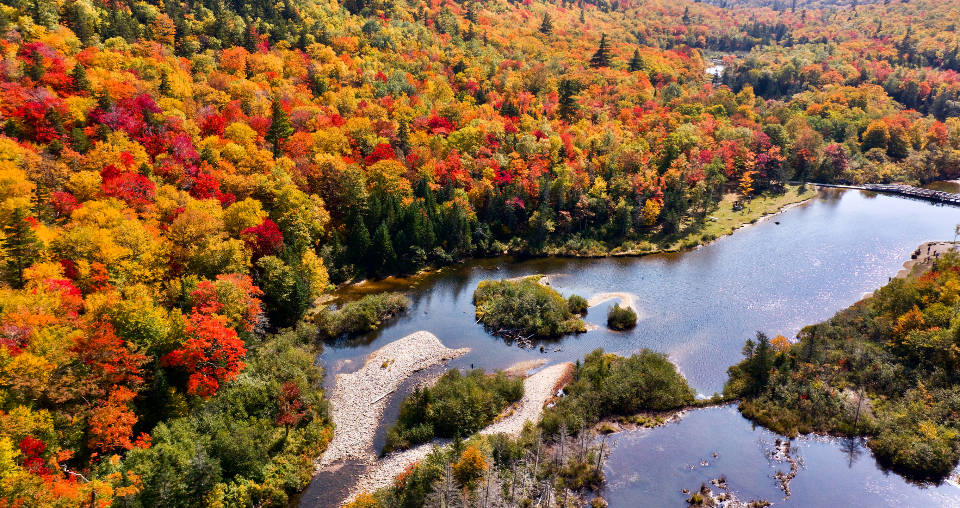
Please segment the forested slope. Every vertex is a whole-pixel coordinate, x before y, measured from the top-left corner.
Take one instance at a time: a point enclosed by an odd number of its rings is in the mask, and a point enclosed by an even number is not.
[[[506,251],[540,253],[562,244],[570,253],[670,235],[699,227],[725,193],[776,193],[784,180],[921,181],[957,175],[960,122],[949,113],[956,107],[956,2],[894,2],[844,9],[808,2],[797,8],[686,2],[425,2],[290,0],[284,2],[5,0],[0,5],[0,269],[0,499],[12,503],[108,504],[119,497],[131,505],[281,504],[310,478],[312,463],[329,433],[312,330],[300,319],[330,283],[403,272]],[[729,88],[705,76],[705,55],[727,56]]]

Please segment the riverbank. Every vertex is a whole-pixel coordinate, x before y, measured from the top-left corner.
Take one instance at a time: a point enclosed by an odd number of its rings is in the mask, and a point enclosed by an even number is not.
[[[814,185],[808,185],[802,193],[800,185],[787,185],[785,193],[756,196],[740,210],[733,209],[740,196],[732,193],[724,196],[717,208],[708,215],[700,228],[683,235],[662,236],[656,235],[642,241],[628,241],[611,248],[594,240],[575,247],[567,244],[554,245],[537,252],[519,250],[503,252],[503,256],[513,256],[519,258],[543,258],[550,257],[573,258],[639,257],[657,254],[674,254],[704,246],[747,226],[766,220],[816,197],[819,191]],[[333,295],[315,303],[315,307],[328,305],[338,300],[348,301],[370,294],[391,291],[403,291],[427,282],[470,260],[464,260],[460,263],[438,268],[426,268],[409,276],[392,276],[376,280],[367,279],[345,283],[339,286]],[[472,258],[475,263],[498,256]]]
[[[390,395],[396,391],[406,379],[416,372],[468,353],[470,348],[452,349],[446,348],[437,337],[428,332],[421,331],[396,340],[371,353],[362,367],[354,373],[337,375],[336,387],[330,400],[335,428],[334,436],[325,452],[318,462],[318,467],[325,467],[340,461],[353,459],[372,463],[376,457],[373,448],[374,437]]]
[[[573,370],[573,364],[566,362],[546,367],[524,379],[524,396],[520,401],[503,412],[494,423],[479,432],[483,435],[502,433],[518,436],[527,422],[537,423],[543,411],[544,407],[569,380]],[[364,492],[373,492],[391,484],[394,478],[412,465],[422,460],[436,447],[448,444],[448,440],[437,440],[413,448],[392,453],[379,460],[367,470],[359,474],[345,502],[348,503]],[[529,367],[531,363],[525,363],[508,370],[520,371]]]

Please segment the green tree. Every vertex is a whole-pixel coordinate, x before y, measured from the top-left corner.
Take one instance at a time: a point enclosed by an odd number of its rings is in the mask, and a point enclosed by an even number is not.
[[[574,80],[562,79],[558,86],[558,113],[565,121],[571,121],[575,116],[578,111],[579,107],[576,101],[576,94],[580,92],[581,87],[580,83]]]
[[[375,232],[371,249],[370,256],[371,268],[376,272],[380,274],[385,274],[396,270],[397,258],[386,223],[381,223]]]
[[[602,34],[601,40],[598,48],[590,60],[590,66],[595,68],[604,67],[608,67],[610,64],[610,50],[606,40],[606,35]]]
[[[293,129],[288,116],[278,99],[274,99],[272,106],[272,123],[266,134],[265,139],[273,145],[273,153],[274,157],[278,157],[280,153],[281,143],[293,133]]]
[[[645,64],[640,54],[638,49],[635,49],[632,57],[628,65],[628,71],[633,72],[639,71],[644,69]]]
[[[548,35],[552,33],[553,27],[552,21],[549,13],[544,13],[541,23],[539,27],[539,31],[544,34]]]
[[[22,288],[24,283],[23,276],[24,270],[33,264],[40,257],[40,243],[29,221],[26,210],[22,208],[15,208],[3,228],[3,235],[2,244],[4,259],[4,279],[16,288]]]

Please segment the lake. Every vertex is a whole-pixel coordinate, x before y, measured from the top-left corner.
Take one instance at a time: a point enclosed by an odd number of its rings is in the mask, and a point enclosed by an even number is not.
[[[740,347],[759,330],[793,338],[802,326],[822,321],[886,283],[922,241],[953,239],[954,224],[960,223],[960,209],[861,191],[825,190],[814,199],[690,252],[633,258],[572,259],[545,258],[517,262],[509,258],[478,260],[410,279],[394,279],[348,288],[338,295],[346,300],[367,292],[391,289],[406,291],[413,303],[409,311],[376,333],[327,345],[320,358],[327,371],[327,386],[332,387],[335,374],[358,369],[367,354],[393,340],[422,329],[437,335],[449,348],[471,347],[473,352],[450,363],[454,367],[504,368],[518,361],[543,358],[551,363],[576,360],[597,347],[624,355],[646,348],[667,354],[702,397],[722,390],[727,367],[741,360]],[[778,501],[764,485],[775,487],[770,464],[756,456],[756,447],[744,448],[742,440],[753,440],[756,431],[732,408],[692,411],[679,423],[651,431],[620,433],[607,466],[612,480],[605,493],[615,506],[625,506],[641,492],[655,505],[686,506],[678,488],[698,489],[700,480],[678,487],[670,474],[701,450],[693,445],[686,454],[683,436],[699,436],[697,428],[708,427],[713,431],[703,442],[741,442],[721,455],[716,471],[727,473],[732,489],[746,498],[763,497]],[[631,292],[640,319],[634,331],[616,332],[604,328],[606,314],[613,301],[591,308],[585,319],[600,329],[542,344],[544,348],[523,349],[488,334],[475,320],[471,296],[478,283],[485,279],[514,277],[540,273],[550,275],[550,284],[564,295]],[[818,505],[815,481],[802,496],[809,478],[844,478],[844,496],[868,495],[868,489],[886,491],[891,499],[924,499],[931,491],[960,501],[960,491],[951,485],[922,489],[894,476],[879,473],[868,453],[851,469],[833,456],[842,447],[836,440],[823,440],[823,444],[807,446],[806,466],[794,481],[792,498]],[[675,451],[650,463],[652,443]],[[626,480],[635,477],[652,482],[645,486]],[[385,419],[396,418],[396,399]],[[734,473],[750,479],[733,482]]]

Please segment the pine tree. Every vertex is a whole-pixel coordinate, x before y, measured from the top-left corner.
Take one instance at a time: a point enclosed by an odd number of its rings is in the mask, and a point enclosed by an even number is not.
[[[544,13],[539,29],[540,32],[547,35],[551,34],[553,29],[552,21],[550,17],[549,13]]]
[[[73,80],[73,88],[77,91],[90,91],[90,83],[86,73],[85,68],[82,64],[78,62],[71,71],[71,76]]]
[[[39,241],[31,225],[27,219],[27,212],[21,208],[15,208],[8,221],[3,227],[3,238],[0,244],[3,250],[4,262],[4,277],[14,288],[22,288],[24,283],[23,276],[24,270],[30,266],[40,257]]]
[[[360,214],[355,214],[354,218],[348,231],[347,248],[349,259],[356,264],[360,264],[359,261],[366,259],[369,253],[371,242],[368,230],[364,221]]]
[[[374,236],[370,254],[371,267],[376,272],[380,274],[385,274],[396,270],[397,257],[390,238],[386,223],[384,221],[377,229]]]
[[[644,62],[640,54],[638,49],[635,49],[632,57],[629,63],[628,70],[632,72],[643,70],[644,66]]]
[[[574,97],[580,90],[580,84],[574,80],[562,79],[558,86],[558,112],[562,119],[569,121],[574,117],[578,110],[578,106]]]
[[[168,96],[171,94],[172,90],[170,85],[168,73],[165,70],[161,72],[160,81],[158,87],[158,92],[160,96]]]
[[[274,99],[272,106],[272,123],[266,134],[265,139],[269,142],[273,144],[273,154],[276,159],[280,153],[281,143],[294,132],[286,112],[283,108],[279,100]]]
[[[598,49],[591,59],[590,62],[591,67],[597,68],[602,67],[608,67],[610,63],[610,50],[606,42],[606,35],[602,34],[601,40]]]

